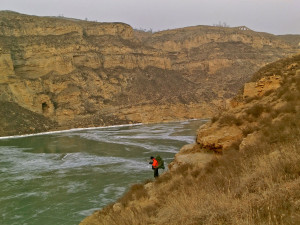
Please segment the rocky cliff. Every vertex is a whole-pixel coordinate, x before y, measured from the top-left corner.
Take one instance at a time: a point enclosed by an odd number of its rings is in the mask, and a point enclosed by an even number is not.
[[[300,196],[300,107],[300,55],[296,55],[268,65],[259,70],[232,101],[232,107],[217,116],[213,117],[211,121],[199,128],[195,143],[184,146],[176,155],[174,160],[169,166],[169,170],[153,181],[133,185],[127,193],[116,202],[101,210],[97,211],[82,221],[80,225],[117,224],[150,224],[154,225],[173,224],[179,225],[184,224],[226,224],[230,225],[243,224],[255,225],[260,224],[299,224]]]
[[[226,108],[226,102],[249,78],[252,73],[265,64],[295,52],[296,47],[271,34],[259,33],[243,28],[228,28],[200,26],[164,31],[146,35],[142,32],[134,31],[129,25],[121,23],[100,23],[72,19],[30,16],[2,10],[0,14],[0,101],[14,103],[25,109],[52,121],[58,129],[76,127],[99,126],[124,123],[169,121],[171,120],[210,117],[215,110]],[[37,127],[24,133],[33,132]],[[1,135],[6,135],[5,128]],[[4,123],[9,127],[10,121]]]

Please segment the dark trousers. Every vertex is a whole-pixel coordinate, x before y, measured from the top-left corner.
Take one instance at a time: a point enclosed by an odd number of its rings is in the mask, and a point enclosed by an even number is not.
[[[153,169],[154,171],[154,176],[155,178],[159,176],[158,169],[159,168],[155,168]]]

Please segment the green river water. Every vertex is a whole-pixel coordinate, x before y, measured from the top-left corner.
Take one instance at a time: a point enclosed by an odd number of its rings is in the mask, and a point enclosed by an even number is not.
[[[153,178],[153,172],[148,162],[151,155],[161,155],[168,165],[182,146],[195,141],[196,130],[208,120],[194,120],[190,121],[145,125],[121,126],[92,129],[72,130],[63,132],[21,137],[0,138],[0,225],[78,225],[81,220],[95,211],[118,199],[132,184]]]

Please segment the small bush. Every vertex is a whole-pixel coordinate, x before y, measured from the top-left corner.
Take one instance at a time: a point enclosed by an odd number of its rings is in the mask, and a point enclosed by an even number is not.
[[[246,112],[248,115],[252,115],[253,117],[257,118],[261,115],[264,110],[264,106],[260,104],[255,104],[254,106],[246,110]]]
[[[271,105],[268,104],[264,106],[264,112],[268,113],[272,112],[273,109]]]
[[[275,90],[269,90],[267,91],[263,94],[264,96],[268,96],[272,94],[274,91]]]
[[[201,174],[201,172],[202,170],[198,168],[197,168],[192,171],[191,172],[191,176],[194,178],[196,178],[200,176]]]
[[[289,86],[285,84],[286,85],[281,86],[278,90],[277,92],[277,96],[280,98],[287,92],[288,92],[290,87]]]
[[[295,102],[287,102],[287,103],[283,105],[283,106],[278,109],[277,110],[277,114],[282,113],[296,113],[296,106]]]
[[[257,100],[261,97],[257,96],[253,96],[255,97],[247,97],[244,99],[245,103],[249,103],[255,100]]]
[[[222,116],[219,120],[219,121],[222,126],[235,124],[235,125],[239,126],[243,124],[243,122],[240,118],[236,118],[233,114],[226,114]]]
[[[299,132],[299,128],[300,124],[299,123],[299,119],[293,114],[285,114],[275,121],[269,126],[262,128],[262,131],[264,135],[265,141],[269,142],[270,143],[284,143],[294,139],[298,134]]]
[[[219,115],[217,116],[213,116],[211,120],[211,123],[215,123],[220,117]]]
[[[269,126],[272,124],[272,118],[271,114],[268,114],[264,116],[259,120],[259,124],[262,126],[266,126],[264,127]]]
[[[130,189],[124,196],[119,199],[119,201],[122,205],[127,206],[128,203],[133,200],[137,200],[142,198],[145,197],[149,197],[147,191],[144,186],[143,184],[133,184]]]
[[[300,96],[299,97],[299,92],[297,91],[292,91],[290,90],[286,92],[282,97],[285,101],[289,101],[289,102],[298,100]]]

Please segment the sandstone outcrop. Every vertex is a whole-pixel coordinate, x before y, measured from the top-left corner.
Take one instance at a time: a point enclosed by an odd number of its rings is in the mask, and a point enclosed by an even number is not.
[[[280,87],[280,83],[282,82],[282,78],[280,76],[272,75],[274,76],[264,77],[259,80],[260,81],[254,82],[250,82],[245,84],[244,89],[243,96],[244,98],[255,97],[261,96],[265,94],[266,92],[275,90]]]
[[[200,148],[209,149],[217,152],[221,152],[229,147],[236,141],[242,138],[242,130],[236,126],[220,126],[220,124],[216,123],[212,124],[211,126],[211,124],[205,125],[198,131],[197,136],[197,143],[202,147]]]
[[[13,102],[26,109],[58,123],[62,127],[77,127],[100,126],[124,123],[149,122],[156,122],[183,119],[210,117],[216,110],[224,108],[226,100],[233,96],[254,71],[267,63],[297,51],[294,46],[273,35],[235,28],[200,26],[164,31],[152,34],[134,30],[129,25],[121,23],[99,23],[66,18],[42,17],[31,16],[5,11],[1,11],[0,19],[0,100],[4,102]]]
[[[195,165],[199,168],[204,168],[215,156],[212,154],[199,151],[199,145],[198,147],[196,143],[194,144],[190,144],[183,146],[180,150],[175,156],[174,160],[168,165],[169,171],[173,171],[179,168],[180,166],[185,165]]]
[[[244,145],[248,145],[257,137],[254,135],[250,135],[245,138],[243,137],[243,133],[249,126],[247,122],[243,117],[243,113],[253,106],[253,104],[248,103],[246,108],[243,108],[246,103],[237,103],[234,98],[231,103],[231,113],[235,115],[235,116],[224,113],[222,117],[215,122],[209,123],[202,126],[197,133],[197,137],[196,142],[200,148],[211,150],[215,152],[221,153],[230,147],[236,142],[242,141],[241,146],[242,150]],[[273,75],[271,76],[265,76],[258,80],[259,81],[245,83],[242,94],[242,99],[247,101],[248,99],[255,98],[259,98],[265,95],[266,93],[274,91],[281,87],[281,83],[283,82],[283,78],[278,75]],[[261,101],[262,104],[269,104],[270,99],[265,98],[264,101]],[[223,126],[225,122],[226,126]],[[232,109],[237,107],[237,109]]]
[[[245,84],[243,90],[233,101],[239,98],[241,102],[234,104],[234,106],[221,116],[213,119],[213,121],[202,126],[197,133],[197,137],[196,144],[201,148],[221,153],[236,143],[240,143],[240,148],[243,152],[245,146],[251,145],[261,133],[257,132],[258,128],[258,117],[267,124],[272,122],[272,118],[269,114],[271,110],[270,108],[273,108],[273,114],[282,112],[283,113],[287,112],[290,113],[295,111],[294,106],[287,106],[294,103],[287,103],[280,99],[281,95],[277,96],[271,94],[280,88],[282,89],[282,84],[287,82],[288,77],[292,75],[296,77],[299,77],[300,73],[300,55],[295,55],[295,56],[270,64],[254,74],[254,81]],[[294,101],[297,97],[291,95],[285,97],[285,100],[290,101]],[[294,86],[290,86],[289,89],[294,90],[298,89],[300,87]],[[284,88],[281,92],[287,91]],[[277,73],[281,75],[273,75]],[[294,78],[296,80],[300,78]]]

